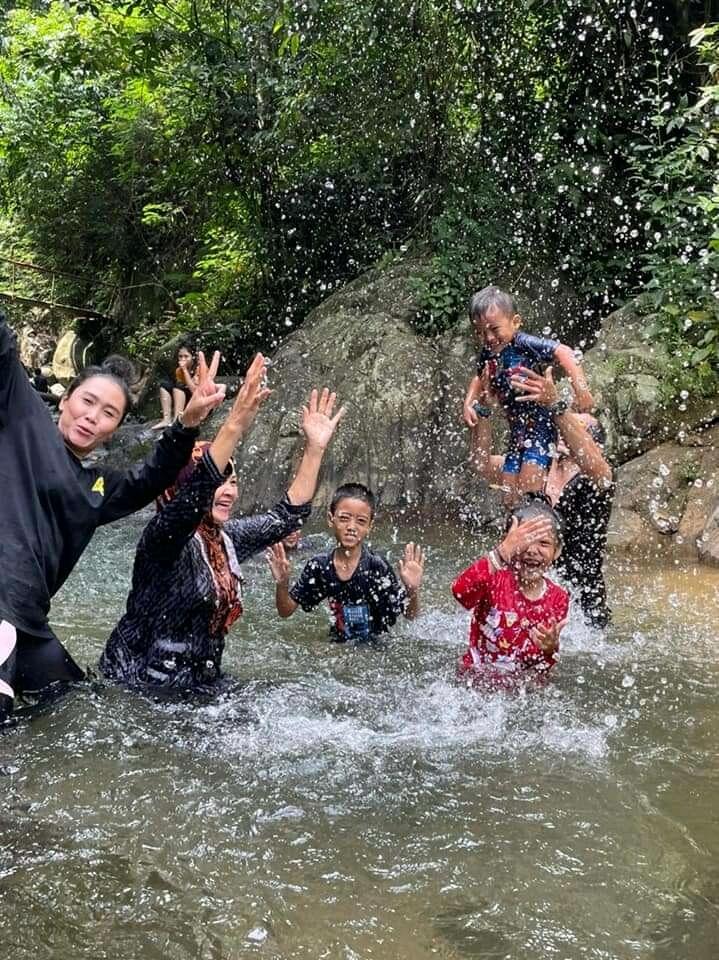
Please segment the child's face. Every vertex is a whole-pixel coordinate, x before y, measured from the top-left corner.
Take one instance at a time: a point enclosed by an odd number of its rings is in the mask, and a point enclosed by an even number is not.
[[[361,544],[369,532],[372,526],[372,513],[369,505],[362,500],[354,498],[343,498],[337,503],[334,513],[328,513],[328,524],[334,534],[338,544],[343,548],[349,550]]]
[[[512,565],[518,580],[521,584],[532,585],[542,578],[558,557],[560,552],[559,545],[554,533],[550,531],[534,540],[526,546],[524,550],[513,558]]]
[[[519,315],[506,313],[496,306],[491,306],[480,316],[474,320],[476,334],[487,349],[494,354],[499,353],[513,338],[521,325],[521,319]]]

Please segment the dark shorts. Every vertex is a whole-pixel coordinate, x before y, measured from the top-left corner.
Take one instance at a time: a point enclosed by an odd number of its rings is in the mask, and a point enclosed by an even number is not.
[[[557,431],[550,416],[510,419],[510,437],[502,472],[518,475],[524,462],[532,462],[544,470],[549,470],[557,440]]]
[[[0,659],[0,723],[9,718],[13,711],[14,698],[20,693],[44,691],[55,684],[75,682],[84,679],[85,675],[56,636],[36,637],[17,630],[5,621],[0,621]],[[14,632],[14,643],[10,639],[10,631]]]

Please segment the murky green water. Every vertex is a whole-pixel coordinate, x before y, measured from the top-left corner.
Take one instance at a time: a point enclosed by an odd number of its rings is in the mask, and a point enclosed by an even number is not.
[[[452,685],[456,656],[464,647],[468,621],[449,598],[447,584],[476,550],[461,534],[433,531],[424,616],[381,650],[349,650],[325,642],[323,613],[279,622],[272,612],[272,586],[262,564],[248,564],[248,613],[231,637],[226,665],[239,681],[220,701],[194,706],[157,704],[99,683],[81,689],[0,740],[0,926],[4,955],[13,960],[149,960],[153,958],[338,958],[577,960],[584,958],[716,960],[719,925],[719,826],[716,813],[719,661],[715,628],[719,573],[672,567],[616,572],[611,583],[617,624],[604,638],[571,624],[553,684],[518,695],[479,695]],[[101,532],[54,608],[54,623],[80,661],[93,664],[123,605],[139,520]]]

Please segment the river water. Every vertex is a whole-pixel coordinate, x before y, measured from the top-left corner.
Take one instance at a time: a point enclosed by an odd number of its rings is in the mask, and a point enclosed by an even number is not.
[[[453,684],[454,664],[466,641],[468,621],[447,592],[450,580],[480,549],[465,532],[437,528],[422,532],[430,547],[423,615],[379,649],[348,649],[326,642],[323,612],[277,621],[269,575],[260,562],[247,564],[247,613],[229,638],[226,668],[238,679],[219,700],[196,704],[156,703],[98,681],[85,685],[0,738],[0,927],[3,955],[11,960],[152,960],[233,960],[237,958],[525,960],[598,958],[676,960],[716,960],[719,925],[719,826],[716,807],[719,667],[715,629],[719,573],[675,564],[653,567],[614,563],[611,583],[616,625],[602,636],[574,619],[565,633],[561,663],[545,688],[481,694]],[[123,607],[140,519],[134,518],[100,532],[54,605],[53,623],[81,664],[93,664]],[[417,532],[386,527],[374,544],[399,553],[398,541]]]

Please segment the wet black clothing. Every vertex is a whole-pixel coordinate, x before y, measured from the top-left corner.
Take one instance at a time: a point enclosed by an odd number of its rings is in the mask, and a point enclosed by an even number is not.
[[[86,466],[69,450],[38,393],[33,388],[18,359],[15,336],[4,321],[0,321],[0,616],[21,631],[36,637],[54,638],[47,621],[50,601],[74,567],[98,527],[141,509],[172,483],[189,458],[198,431],[175,425],[166,429],[146,461],[129,471],[118,471],[96,466]]]
[[[363,545],[359,565],[349,580],[341,580],[338,576],[333,562],[334,550],[317,555],[307,562],[297,581],[289,591],[290,598],[306,611],[311,611],[325,599],[329,599],[332,615],[331,638],[341,642],[371,639],[388,630],[407,609],[408,599],[406,591],[399,583],[392,567],[386,560]]]
[[[615,489],[614,483],[604,489],[584,474],[577,474],[567,482],[555,507],[563,522],[563,550],[556,564],[557,568],[577,591],[577,596],[584,614],[592,625],[604,626],[611,621],[611,611],[607,603],[606,588],[602,569],[607,537],[607,532]]]
[[[201,688],[220,679],[226,631],[222,628],[211,629],[217,599],[215,583],[197,527],[211,507],[216,489],[225,481],[207,451],[189,480],[180,488],[175,496],[147,525],[137,546],[131,591],[127,601],[127,610],[108,640],[100,662],[100,669],[109,678],[132,685],[150,685],[186,690]],[[310,513],[310,504],[292,505],[286,496],[266,513],[227,521],[222,528],[222,536],[231,572],[241,590],[240,563],[299,528]]]
[[[35,637],[16,630],[16,644],[9,656],[0,663],[0,724],[8,720],[13,712],[15,696],[27,692],[43,690],[52,684],[64,684],[81,681],[85,674],[56,637]],[[9,686],[13,696],[8,695],[7,690]]]
[[[32,384],[35,390],[40,393],[47,394],[49,390],[49,383],[47,378],[41,374],[34,374],[31,379]]]

